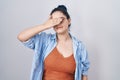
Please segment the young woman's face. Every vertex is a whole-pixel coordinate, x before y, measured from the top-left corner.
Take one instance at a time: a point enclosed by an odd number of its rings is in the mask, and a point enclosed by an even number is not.
[[[62,18],[63,19],[61,23],[58,25],[54,26],[54,29],[56,33],[61,34],[66,32],[67,30],[68,32],[68,27],[70,23],[70,19],[67,19],[67,18],[63,13],[59,11],[55,11],[51,16],[53,17],[51,18]]]

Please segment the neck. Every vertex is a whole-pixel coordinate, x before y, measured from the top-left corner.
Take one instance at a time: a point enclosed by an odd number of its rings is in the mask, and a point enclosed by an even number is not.
[[[64,33],[59,34],[58,32],[57,37],[58,41],[65,41],[70,40],[70,37],[69,32],[66,32]]]

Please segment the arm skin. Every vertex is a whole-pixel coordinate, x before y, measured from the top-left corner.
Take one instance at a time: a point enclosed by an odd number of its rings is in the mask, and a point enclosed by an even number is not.
[[[40,32],[53,27],[54,26],[60,24],[60,22],[63,20],[60,18],[53,18],[55,19],[49,18],[44,24],[38,25],[27,29],[19,33],[17,37],[19,41],[20,40],[22,42],[24,42],[31,38],[32,37]]]
[[[84,75],[82,75],[82,80],[88,80],[88,77]]]

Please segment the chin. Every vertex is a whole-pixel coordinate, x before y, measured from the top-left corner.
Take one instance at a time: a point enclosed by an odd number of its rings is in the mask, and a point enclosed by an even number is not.
[[[60,29],[54,29],[57,34],[62,34],[66,32],[66,30]]]
[[[56,33],[59,34],[63,33],[63,31],[61,30],[55,30]]]
[[[64,34],[66,32],[62,30],[57,30],[59,31],[54,31],[58,34]]]

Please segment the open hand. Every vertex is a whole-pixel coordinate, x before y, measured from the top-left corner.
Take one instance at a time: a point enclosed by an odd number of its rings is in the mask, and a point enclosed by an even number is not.
[[[61,18],[51,18],[51,15],[49,18],[44,24],[46,28],[51,28],[61,23],[63,19]]]

